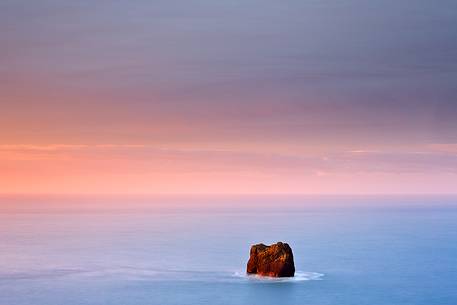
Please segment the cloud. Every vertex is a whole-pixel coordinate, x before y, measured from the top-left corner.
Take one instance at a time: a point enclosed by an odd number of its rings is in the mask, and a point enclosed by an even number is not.
[[[431,150],[440,152],[444,153],[457,154],[457,143],[444,143],[440,144],[430,144],[429,147]]]
[[[143,148],[147,145],[139,144],[97,144],[93,145],[87,144],[47,144],[43,145],[29,144],[0,144],[0,150],[7,151],[63,151],[72,150],[95,149],[107,149],[130,148]]]
[[[191,172],[209,172],[214,171],[237,172],[247,172],[252,171],[266,174],[283,175],[291,174],[295,176],[315,174],[319,176],[343,173],[423,173],[431,172],[457,173],[457,153],[456,146],[452,144],[442,145],[430,145],[428,149],[420,151],[359,149],[346,151],[330,150],[324,152],[288,152],[286,147],[281,151],[274,152],[264,151],[261,146],[256,149],[250,148],[227,149],[217,148],[200,149],[195,146],[170,148],[144,144],[59,144],[41,145],[23,144],[7,145],[0,145],[0,160],[76,160],[83,163],[92,164],[111,162],[119,162],[123,164],[124,168],[131,164],[132,168],[139,167],[145,170],[152,170],[160,168],[164,170],[168,167],[174,171]]]

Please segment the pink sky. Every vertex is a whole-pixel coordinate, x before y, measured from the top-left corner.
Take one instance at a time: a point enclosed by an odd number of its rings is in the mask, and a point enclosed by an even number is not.
[[[380,9],[380,3],[350,1],[343,5],[298,1],[285,5],[279,2],[239,5],[230,2],[175,5],[164,1],[157,5],[146,2],[87,3],[32,2],[25,8],[19,2],[9,1],[0,9],[0,45],[5,46],[0,55],[0,193],[83,193],[260,194],[280,193],[331,194],[456,193],[457,163],[456,42],[455,38],[456,18],[435,5],[421,2],[413,15],[409,3],[395,3],[395,9]]]
[[[196,193],[227,194],[254,193],[357,194],[400,193],[453,193],[456,175],[452,170],[436,163],[436,158],[446,158],[453,153],[440,146],[430,147],[424,152],[335,151],[327,152],[303,148],[294,150],[287,147],[273,151],[258,145],[228,148],[219,145],[220,149],[198,148],[201,145],[166,148],[153,145],[89,145],[62,144],[58,145],[0,145],[0,167],[2,171],[0,178],[0,191],[4,193],[114,193],[143,194],[166,193],[177,194]]]

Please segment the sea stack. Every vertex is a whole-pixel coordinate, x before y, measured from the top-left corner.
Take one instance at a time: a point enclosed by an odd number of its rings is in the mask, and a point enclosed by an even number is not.
[[[278,277],[294,277],[295,269],[292,250],[287,243],[278,242],[278,243],[269,246],[262,244],[258,244],[251,246],[249,260],[247,264],[247,274],[255,274],[263,276]]]

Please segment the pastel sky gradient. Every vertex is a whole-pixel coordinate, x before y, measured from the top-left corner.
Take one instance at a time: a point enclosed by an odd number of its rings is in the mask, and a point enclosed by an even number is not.
[[[179,1],[171,0],[106,1],[0,0],[0,193],[174,193],[238,194],[242,193],[385,194],[410,193],[457,193],[457,1],[351,0],[346,1],[314,0]]]

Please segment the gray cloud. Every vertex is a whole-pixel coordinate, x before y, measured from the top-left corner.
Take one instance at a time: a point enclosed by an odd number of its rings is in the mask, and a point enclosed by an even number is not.
[[[457,141],[457,59],[457,6],[455,1],[365,1],[271,1],[217,2],[206,0],[184,1],[19,1],[2,1],[0,9],[0,42],[5,48],[0,56],[1,78],[0,90],[6,94],[17,94],[17,86],[40,98],[36,116],[46,113],[78,127],[82,119],[87,127],[100,131],[106,124],[123,131],[119,122],[141,122],[145,124],[151,120],[173,121],[196,126],[198,131],[189,131],[189,137],[214,139],[219,137],[270,140],[316,141],[371,142],[395,145],[407,141],[423,143],[452,142]],[[25,98],[12,105],[2,97],[0,104],[14,115],[36,102]],[[88,108],[98,115],[74,116]],[[78,103],[64,102],[67,96],[80,97]],[[150,137],[147,131],[142,131],[142,139]]]

